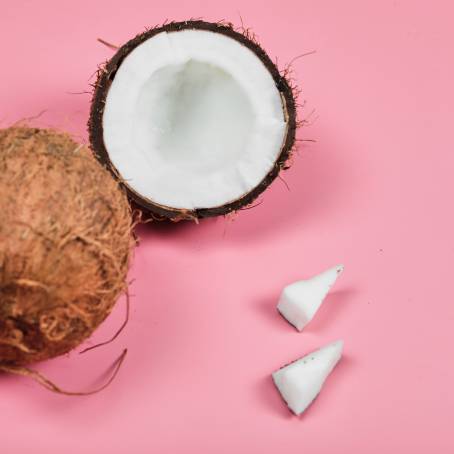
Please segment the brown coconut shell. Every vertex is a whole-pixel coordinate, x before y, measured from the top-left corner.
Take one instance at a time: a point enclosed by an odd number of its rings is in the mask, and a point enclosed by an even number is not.
[[[281,73],[277,67],[256,40],[249,30],[235,30],[232,24],[222,22],[218,23],[207,22],[200,20],[190,20],[182,22],[171,22],[164,25],[150,29],[132,39],[118,49],[116,53],[100,70],[95,84],[88,127],[92,148],[100,161],[119,179],[126,190],[131,201],[154,219],[168,219],[176,221],[184,219],[192,220],[228,214],[239,210],[251,204],[275,179],[281,170],[285,168],[295,142],[295,137],[297,126],[297,115],[294,90],[286,77],[287,73]],[[270,171],[255,188],[238,199],[217,207],[191,210],[179,209],[162,205],[142,196],[129,186],[110,160],[103,138],[103,114],[108,92],[117,72],[123,61],[131,51],[145,41],[162,32],[171,32],[180,31],[187,29],[207,30],[225,35],[236,40],[251,50],[262,62],[271,75],[281,95],[282,106],[287,123],[286,137],[279,155]]]
[[[90,150],[78,144],[68,135],[54,131],[23,127],[12,127],[0,131],[0,365],[23,365],[57,356],[68,352],[88,338],[111,311],[120,293],[124,291],[131,253],[132,240],[131,227],[131,210],[124,192],[112,177],[93,156]]]

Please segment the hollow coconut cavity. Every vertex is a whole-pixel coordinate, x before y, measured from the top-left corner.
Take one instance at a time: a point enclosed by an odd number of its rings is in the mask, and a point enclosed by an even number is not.
[[[260,46],[250,37],[236,31],[230,25],[193,21],[167,24],[139,35],[121,47],[100,72],[95,88],[89,123],[90,141],[98,157],[123,183],[133,201],[152,216],[174,219],[193,219],[226,214],[248,205],[274,180],[285,164],[295,140],[296,121],[295,100],[290,85]]]
[[[86,339],[111,311],[118,296],[124,290],[132,246],[131,223],[131,212],[126,196],[110,173],[103,168],[88,149],[74,142],[68,135],[49,130],[43,130],[25,127],[12,127],[0,131],[0,365],[23,365],[66,353]]]

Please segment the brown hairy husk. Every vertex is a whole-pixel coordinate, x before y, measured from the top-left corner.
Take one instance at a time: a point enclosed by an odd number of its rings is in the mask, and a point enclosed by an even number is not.
[[[126,279],[133,243],[131,210],[126,196],[112,177],[96,160],[89,149],[74,142],[70,136],[56,131],[19,126],[0,130],[0,365],[20,366],[61,355],[71,350],[90,336],[111,311],[118,296],[126,287]]]

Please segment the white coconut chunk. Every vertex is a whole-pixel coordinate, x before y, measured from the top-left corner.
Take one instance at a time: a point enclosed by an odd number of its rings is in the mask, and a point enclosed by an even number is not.
[[[285,287],[282,292],[277,307],[279,311],[287,321],[295,327],[298,331],[302,331],[314,316],[339,275],[344,269],[343,265],[337,265],[309,279],[296,282]]]
[[[184,30],[169,32],[162,32],[145,41],[128,54],[118,69],[107,95],[103,118],[103,139],[111,161],[121,176],[134,191],[154,203],[169,207],[188,210],[218,207],[237,200],[258,186],[272,168],[280,153],[285,139],[287,127],[281,96],[270,73],[256,54],[233,38],[206,30]]]
[[[325,381],[341,358],[343,347],[343,341],[339,340],[321,348],[282,368],[272,374],[273,380],[277,388],[290,409],[294,414],[299,415],[304,412],[318,395]]]

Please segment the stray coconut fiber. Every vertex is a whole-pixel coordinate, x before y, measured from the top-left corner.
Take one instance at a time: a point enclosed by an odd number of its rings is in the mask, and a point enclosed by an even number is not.
[[[291,85],[250,33],[237,31],[229,24],[192,20],[183,22],[174,22],[146,31],[120,47],[113,58],[100,70],[93,97],[89,125],[91,145],[98,157],[124,185],[130,198],[153,218],[194,219],[228,214],[251,204],[270,184],[285,167],[294,143],[297,124],[294,94]]]
[[[124,193],[109,173],[97,161],[86,147],[76,144],[68,134],[20,126],[0,130],[0,369],[24,374],[20,366],[54,357],[68,352],[86,340],[111,311],[117,298],[126,288],[126,278],[133,244],[132,233],[131,210]]]

